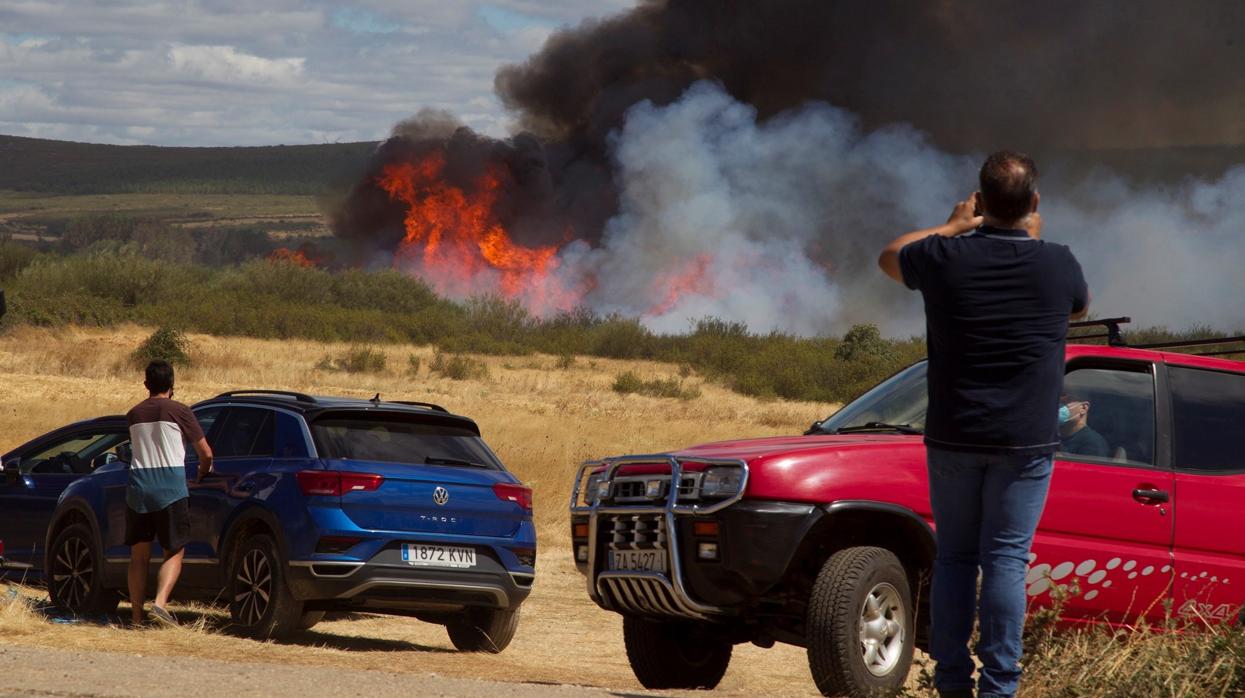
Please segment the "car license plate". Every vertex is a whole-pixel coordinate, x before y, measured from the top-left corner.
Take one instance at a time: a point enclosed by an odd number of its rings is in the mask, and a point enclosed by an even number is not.
[[[402,544],[402,560],[410,565],[419,566],[457,568],[468,568],[476,566],[476,551],[470,548],[421,544]]]
[[[667,572],[667,567],[665,550],[615,550],[610,552],[609,563],[609,569],[622,571]]]

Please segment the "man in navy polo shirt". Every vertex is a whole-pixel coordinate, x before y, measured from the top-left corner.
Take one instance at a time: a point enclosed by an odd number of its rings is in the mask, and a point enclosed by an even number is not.
[[[887,275],[922,293],[927,321],[929,402],[925,437],[937,549],[931,593],[931,655],[936,660],[935,685],[942,696],[972,696],[974,664],[968,646],[975,614],[980,616],[978,697],[1013,696],[1017,690],[1026,601],[1025,584],[1029,552],[1046,497],[1055,453],[1060,443],[1058,416],[1064,368],[1064,349],[1069,319],[1085,314],[1090,298],[1080,266],[1068,247],[1040,240],[1036,165],[1027,155],[1003,150],[988,157],[980,171],[980,190],[956,205],[946,224],[902,235],[884,249],[878,263]],[[977,596],[978,568],[981,574],[980,600]]]

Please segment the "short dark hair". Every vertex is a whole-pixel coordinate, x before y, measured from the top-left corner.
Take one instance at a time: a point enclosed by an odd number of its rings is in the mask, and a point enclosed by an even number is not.
[[[174,370],[171,364],[165,360],[157,359],[150,361],[145,370],[145,385],[151,394],[157,394],[167,392],[174,388]]]
[[[991,154],[986,160],[979,173],[980,189],[985,210],[989,214],[1004,221],[1016,221],[1030,213],[1032,198],[1037,189],[1038,171],[1036,164],[1028,155],[1013,151],[1003,150]]]

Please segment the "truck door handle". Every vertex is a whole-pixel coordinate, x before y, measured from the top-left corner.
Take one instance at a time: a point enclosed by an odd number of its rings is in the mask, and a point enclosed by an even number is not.
[[[1155,504],[1168,502],[1170,497],[1167,491],[1150,488],[1138,488],[1133,490],[1132,495],[1135,500],[1143,504]]]

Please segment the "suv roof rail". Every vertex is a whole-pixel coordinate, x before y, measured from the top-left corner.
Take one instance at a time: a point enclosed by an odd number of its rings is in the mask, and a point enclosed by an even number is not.
[[[425,407],[435,411],[443,412],[448,414],[450,412],[445,408],[436,404],[426,402],[399,400],[389,400],[390,403],[421,407]]]
[[[304,393],[289,391],[257,389],[225,391],[212,399],[218,399],[239,396],[275,396],[292,398],[299,402],[314,403],[318,401],[313,397]]]
[[[1068,341],[1091,339],[1107,339],[1108,345],[1115,347],[1124,347],[1129,346],[1124,338],[1120,328],[1121,324],[1131,323],[1131,317],[1120,317],[1074,322],[1069,324],[1069,329],[1075,329],[1095,327],[1105,327],[1106,333],[1102,334],[1087,334],[1067,337]]]

